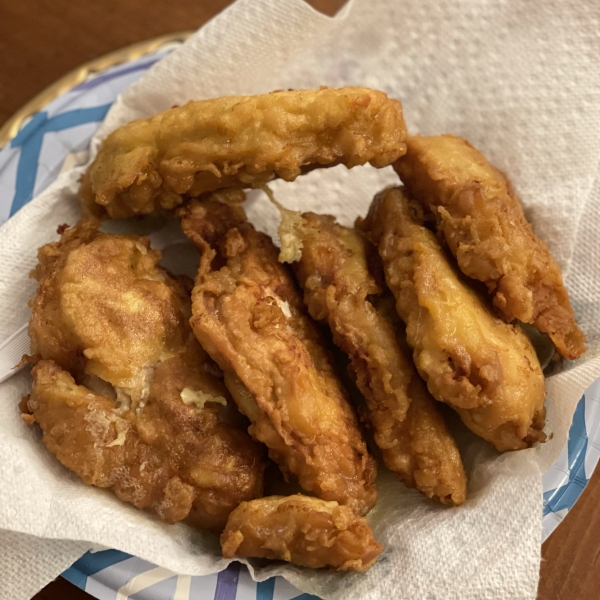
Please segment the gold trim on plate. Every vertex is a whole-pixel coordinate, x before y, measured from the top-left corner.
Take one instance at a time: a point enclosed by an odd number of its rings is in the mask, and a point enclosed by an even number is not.
[[[183,42],[194,32],[190,31],[184,31],[165,35],[131,45],[90,61],[70,72],[42,91],[9,118],[0,129],[0,149],[14,138],[27,119],[41,110],[52,101],[88,79],[90,75],[103,71],[116,65],[134,60],[157,51],[160,47],[172,43]]]

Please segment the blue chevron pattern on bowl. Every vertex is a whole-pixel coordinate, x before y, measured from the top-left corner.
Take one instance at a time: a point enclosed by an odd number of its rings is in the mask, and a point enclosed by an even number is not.
[[[205,576],[179,576],[168,570],[143,560],[115,550],[109,550],[96,553],[87,553],[63,574],[66,579],[100,600],[178,600],[319,600],[316,596],[303,593],[282,578],[272,578],[263,582],[257,583],[252,580],[246,568],[239,563],[233,563],[225,570],[217,574]]]
[[[84,162],[90,139],[119,93],[162,57],[166,52],[158,53],[109,69],[100,75],[79,85],[50,103],[26,123],[11,142],[0,150],[0,224],[54,181],[63,169],[67,158],[69,167],[75,162]]]
[[[119,93],[169,51],[159,51],[153,54],[107,70],[64,94],[49,104],[26,123],[12,141],[0,150],[0,225],[55,180],[63,169],[85,162],[90,139]],[[235,562],[221,573],[203,577],[178,575],[143,560],[115,550],[87,553],[62,575],[71,582],[100,600],[274,600],[319,600],[314,596],[304,594],[279,577],[259,583],[253,582],[246,568]],[[600,457],[600,379],[586,391],[579,403],[570,430],[568,443],[555,463],[543,478],[544,499],[543,506],[543,541],[550,535],[574,504],[587,483]]]

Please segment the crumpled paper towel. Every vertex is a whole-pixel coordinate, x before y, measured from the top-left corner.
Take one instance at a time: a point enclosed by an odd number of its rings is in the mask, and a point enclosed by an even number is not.
[[[461,448],[470,478],[468,499],[463,507],[451,509],[435,505],[382,471],[379,503],[369,517],[377,537],[385,546],[384,558],[365,575],[339,574],[276,566],[252,571],[260,580],[279,573],[304,590],[332,600],[375,599],[514,600],[535,599],[539,569],[542,507],[541,475],[564,447],[574,408],[583,391],[600,373],[600,241],[600,200],[599,159],[600,91],[597,70],[599,10],[595,0],[572,2],[551,1],[534,7],[525,0],[420,0],[353,0],[333,20],[320,15],[298,0],[240,0],[126,90],[110,112],[91,147],[94,154],[99,139],[121,123],[194,99],[301,87],[362,85],[378,88],[402,101],[410,130],[431,133],[451,132],[467,137],[512,178],[537,233],[548,242],[564,270],[573,305],[589,341],[589,355],[548,379],[548,429],[554,437],[538,449],[498,455],[483,442],[466,435]],[[22,600],[55,576],[87,548],[114,547],[183,574],[208,574],[225,568],[216,540],[182,525],[168,526],[116,500],[110,493],[84,486],[41,447],[40,432],[21,423],[16,404],[31,384],[28,373],[21,373],[0,386],[0,594],[0,599]],[[55,184],[20,211],[0,229],[0,340],[5,338],[28,319],[27,299],[34,293],[36,283],[27,279],[39,245],[56,238],[56,225],[76,222],[78,211],[74,196],[81,168],[63,174]],[[312,172],[291,184],[279,181],[272,184],[278,199],[289,207],[332,212],[345,224],[365,212],[375,191],[398,181],[391,169],[338,168]],[[278,217],[265,200],[256,197],[248,202],[250,217],[259,228],[274,234]],[[23,556],[29,557],[27,570],[23,570]]]

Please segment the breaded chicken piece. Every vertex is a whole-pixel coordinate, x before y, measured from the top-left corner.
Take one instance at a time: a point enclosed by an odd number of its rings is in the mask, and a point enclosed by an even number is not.
[[[342,164],[349,168],[369,162],[376,167],[387,166],[404,154],[406,131],[400,103],[375,90],[357,87],[336,89],[281,91],[255,96],[235,96],[192,102],[128,124],[111,133],[103,143],[98,155],[83,177],[80,195],[83,204],[94,214],[100,206],[114,219],[161,209],[172,209],[182,203],[181,194],[196,197],[205,192],[232,187],[255,187],[277,177],[290,182],[307,169]]]
[[[463,139],[450,135],[428,137],[414,136],[408,139],[408,153],[394,165],[410,194],[435,215],[438,227],[455,257],[461,270],[468,276],[485,283],[496,307],[507,323],[517,319],[529,323],[550,336],[560,354],[568,359],[575,359],[585,352],[585,337],[578,327],[563,283],[560,269],[552,257],[546,244],[536,237],[525,217],[518,198],[505,175],[490,164],[480,152]]]
[[[247,220],[242,208],[208,200],[193,202],[179,210],[184,232],[200,249],[202,256],[192,296],[192,328],[203,346],[226,373],[225,382],[241,410],[251,421],[250,434],[268,446],[270,456],[284,472],[296,475],[302,488],[326,500],[334,500],[364,515],[375,503],[377,494],[375,485],[376,465],[368,451],[346,393],[336,375],[329,354],[324,348],[321,332],[305,312],[300,294],[288,268],[277,261],[278,251],[269,237],[256,231]]]
[[[191,383],[190,377],[182,367],[201,367],[197,364],[186,365],[177,356],[158,366],[148,404],[138,411],[116,411],[114,399],[76,384],[72,376],[49,360],[41,360],[32,371],[34,380],[32,392],[21,404],[24,419],[29,423],[37,422],[42,429],[44,446],[66,467],[75,473],[87,484],[102,488],[111,488],[120,500],[132,503],[137,508],[150,510],[169,524],[184,520],[195,526],[217,531],[222,531],[229,514],[242,501],[262,495],[262,465],[255,444],[246,434],[218,421],[214,402],[223,399],[204,393],[204,400],[213,406],[205,409],[183,403],[180,394],[182,382]]]
[[[221,531],[230,512],[242,501],[261,496],[263,487],[262,450],[242,428],[223,422],[235,408],[222,380],[222,373],[197,342],[188,322],[191,313],[190,298],[183,284],[157,265],[161,253],[150,249],[146,238],[102,234],[89,222],[63,232],[61,240],[39,249],[40,262],[34,273],[40,284],[32,303],[30,327],[34,367],[33,394],[21,404],[25,421],[41,425],[46,446],[61,462],[89,484],[113,489],[119,498],[155,512],[162,519],[173,522],[185,519],[197,526]]]
[[[337,571],[352,571],[365,572],[375,563],[383,548],[374,538],[371,529],[364,518],[357,515],[350,508],[334,502],[296,494],[292,496],[271,496],[243,503],[231,514],[221,538],[222,551],[225,558],[236,556],[265,558],[285,561],[309,568],[321,568],[328,567]]]
[[[396,310],[406,325],[407,342],[413,350],[413,358],[432,395],[456,409],[463,421],[474,433],[491,442],[501,451],[529,447],[534,441],[544,441],[544,378],[533,346],[519,325],[507,324],[495,317],[475,292],[467,286],[450,263],[434,235],[421,224],[421,207],[415,202],[410,202],[401,188],[386,189],[376,196],[365,220],[357,224],[378,247],[384,266],[386,281],[396,300]]]
[[[406,358],[397,341],[398,332],[374,302],[374,296],[381,296],[384,291],[369,272],[367,254],[376,250],[355,230],[340,226],[332,216],[304,213],[296,232],[302,243],[302,254],[299,262],[294,263],[295,272],[304,291],[304,300],[312,317],[318,321],[328,323],[332,331],[334,341],[351,359],[349,371],[366,400],[369,418],[377,445],[381,449],[384,462],[408,487],[415,487],[427,496],[436,498],[446,504],[462,504],[466,496],[466,477],[457,447],[425,385],[416,373],[411,360]],[[380,257],[372,256],[371,261]]]
[[[157,265],[161,256],[157,250],[150,249],[147,239],[136,236],[122,236],[99,233],[95,221],[86,221],[63,231],[60,242],[45,245],[38,250],[38,264],[31,275],[38,280],[38,291],[31,301],[32,315],[29,326],[32,355],[55,361],[58,365],[78,376],[83,372],[100,378],[114,386],[120,400],[134,408],[145,402],[149,391],[149,381],[156,363],[167,358],[184,345],[191,333],[186,319],[191,313],[189,294],[182,284]]]

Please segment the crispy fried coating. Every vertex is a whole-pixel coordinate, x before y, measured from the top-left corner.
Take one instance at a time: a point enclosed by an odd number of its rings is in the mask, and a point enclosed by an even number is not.
[[[135,408],[146,401],[149,390],[149,381],[156,363],[167,358],[185,343],[191,332],[185,318],[191,314],[189,296],[183,285],[159,267],[160,253],[149,248],[147,239],[134,236],[119,236],[99,233],[96,222],[88,221],[64,231],[59,242],[45,245],[38,250],[39,263],[32,273],[39,283],[36,295],[31,301],[32,315],[29,326],[32,353],[46,359],[52,359],[65,370],[97,376],[115,387],[120,399]]]
[[[499,451],[526,448],[534,442],[544,440],[544,378],[533,346],[519,325],[507,324],[495,317],[475,292],[463,281],[449,261],[433,234],[420,223],[421,213],[420,205],[409,200],[401,188],[386,189],[375,197],[366,219],[357,224],[377,246],[384,265],[386,281],[396,300],[396,310],[405,323],[408,344],[412,347],[415,364],[433,396],[455,408],[464,422],[473,432],[494,444]]]
[[[296,494],[292,496],[271,496],[243,503],[231,514],[221,538],[223,556],[230,559],[234,556],[254,557],[283,560],[302,566],[312,568],[328,567],[337,571],[352,571],[365,572],[374,564],[382,550],[382,546],[374,538],[371,529],[364,518],[357,515],[350,508],[334,502]]]
[[[230,187],[255,187],[277,176],[291,182],[306,169],[343,164],[349,168],[369,162],[376,167],[387,166],[404,154],[406,131],[400,103],[375,90],[357,87],[348,88],[284,91],[254,96],[234,96],[193,102],[123,126],[108,136],[83,178],[79,197],[93,214],[101,205],[112,218],[148,213],[158,209],[172,209],[182,203],[181,194],[196,197],[205,192]]]
[[[563,283],[560,269],[552,257],[546,244],[536,237],[525,217],[519,201],[506,176],[488,162],[482,154],[465,140],[451,135],[429,137],[415,136],[408,138],[408,153],[396,163],[395,167],[410,194],[435,215],[438,227],[455,257],[461,270],[468,276],[485,283],[496,307],[507,323],[517,319],[529,323],[550,336],[560,354],[568,359],[575,359],[585,352],[585,337],[578,327]]]
[[[369,271],[367,253],[375,251],[357,231],[337,224],[332,216],[304,213],[296,234],[302,241],[302,256],[293,266],[304,292],[304,300],[313,319],[329,324],[336,344],[349,355],[351,361],[349,370],[365,398],[368,408],[368,417],[385,464],[409,487],[415,487],[430,498],[434,497],[447,504],[462,504],[466,496],[466,477],[458,449],[424,384],[398,344],[397,337],[398,332],[372,300],[384,292]]]
[[[64,231],[60,241],[40,248],[40,262],[34,273],[40,284],[32,303],[31,334],[34,363],[43,358],[34,369],[33,394],[21,404],[26,422],[40,424],[45,445],[62,463],[89,484],[112,489],[119,498],[154,512],[162,519],[170,523],[184,519],[196,526],[221,531],[230,512],[242,501],[261,496],[263,485],[262,450],[242,428],[223,422],[234,405],[222,381],[222,373],[197,342],[188,321],[192,309],[186,287],[157,265],[161,253],[150,249],[146,238],[102,234],[90,222]]]
[[[208,200],[200,202],[195,201],[179,210],[184,231],[203,253],[192,297],[192,327],[202,345],[224,371],[226,384],[241,410],[251,421],[250,434],[268,446],[270,456],[284,472],[296,475],[302,488],[326,500],[334,500],[351,507],[361,514],[366,513],[376,502],[375,462],[368,452],[346,393],[336,375],[320,331],[305,311],[299,291],[288,268],[278,262],[276,248],[269,237],[256,231],[247,221],[242,208]]]
[[[242,501],[262,495],[262,465],[255,445],[243,432],[219,422],[214,408],[200,409],[183,403],[179,395],[182,384],[191,383],[189,374],[181,367],[198,367],[194,356],[189,366],[175,357],[158,366],[148,404],[138,411],[117,411],[112,398],[76,384],[72,376],[50,360],[41,360],[32,370],[34,381],[31,395],[20,404],[27,422],[38,422],[43,432],[43,444],[66,467],[74,472],[87,484],[102,488],[111,488],[120,500],[132,503],[137,508],[150,510],[169,524],[184,520],[195,526],[218,531],[222,530],[229,514]]]

